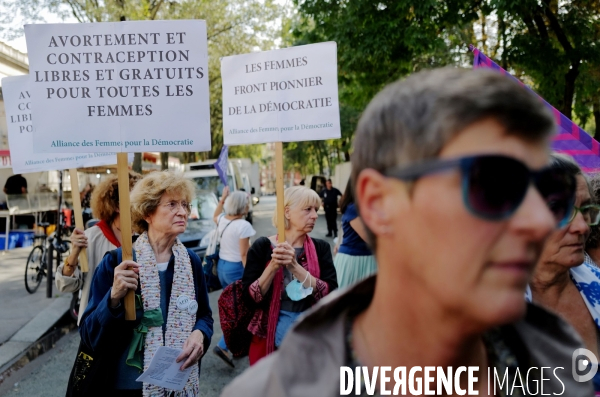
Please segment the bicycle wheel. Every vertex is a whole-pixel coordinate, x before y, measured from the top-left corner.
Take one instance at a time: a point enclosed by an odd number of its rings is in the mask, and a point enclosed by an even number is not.
[[[45,275],[44,271],[45,267],[43,262],[44,258],[42,246],[35,246],[30,253],[28,257],[25,272],[25,286],[27,291],[32,294],[37,290],[42,280]]]

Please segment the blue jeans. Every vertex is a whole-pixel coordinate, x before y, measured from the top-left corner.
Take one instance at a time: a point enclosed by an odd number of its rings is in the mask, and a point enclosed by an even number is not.
[[[224,288],[236,281],[242,279],[244,267],[242,262],[230,262],[220,258],[218,262],[217,268],[218,276],[220,282],[223,288]],[[228,351],[223,335],[217,344],[222,350]]]
[[[279,347],[281,343],[288,331],[302,313],[303,312],[292,312],[280,310],[277,324],[276,329],[275,342],[275,346]]]

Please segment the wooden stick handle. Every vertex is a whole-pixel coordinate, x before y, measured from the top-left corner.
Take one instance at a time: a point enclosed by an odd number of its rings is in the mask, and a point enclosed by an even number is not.
[[[285,240],[285,222],[284,199],[284,182],[283,159],[283,142],[275,142],[276,156],[276,185],[277,207],[276,209],[277,213],[277,219],[278,241],[283,243]]]
[[[131,237],[132,233],[131,222],[130,199],[129,178],[128,157],[127,153],[117,153],[117,166],[118,178],[119,200],[120,224],[122,240],[122,260],[132,260],[132,241]],[[135,291],[129,290],[124,300],[125,312],[125,319],[132,321],[136,319],[135,302]]]
[[[79,185],[77,169],[75,168],[69,169],[73,204],[74,215],[75,221],[75,226],[79,229],[83,231],[85,227],[83,221],[82,210],[79,191]],[[80,252],[79,257],[79,264],[81,271],[85,273],[89,272],[89,267],[87,255],[87,249],[83,248]]]

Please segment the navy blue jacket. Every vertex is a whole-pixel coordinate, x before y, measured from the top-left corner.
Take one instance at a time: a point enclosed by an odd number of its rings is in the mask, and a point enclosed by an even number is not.
[[[121,261],[121,248],[117,249],[118,260],[116,264],[110,252],[106,254],[94,273],[91,285],[89,303],[82,317],[79,330],[82,340],[90,349],[102,355],[104,364],[117,368],[118,360],[129,347],[134,328],[138,326],[143,315],[143,309],[136,309],[136,321],[125,321],[124,304],[114,309],[110,307],[110,297],[114,276],[114,269]],[[211,311],[200,258],[192,251],[188,249],[195,281],[196,298],[198,305],[197,320],[193,330],[200,330],[204,335],[204,354],[208,350],[213,332],[213,320]],[[166,275],[168,282],[167,296],[170,296],[174,269],[174,255],[169,262]],[[139,285],[136,294],[142,294]]]

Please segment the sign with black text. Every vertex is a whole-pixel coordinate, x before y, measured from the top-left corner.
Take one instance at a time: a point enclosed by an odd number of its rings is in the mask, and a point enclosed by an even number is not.
[[[174,21],[143,21],[104,23],[60,24],[38,24],[25,26],[30,72],[30,89],[35,112],[34,127],[34,152],[85,153],[89,152],[192,151],[206,151],[211,149],[208,80],[208,61],[206,23],[201,20],[178,20]]]
[[[30,80],[28,75],[8,77],[2,79],[3,96],[8,130],[8,137],[13,173],[23,173],[97,166],[116,164],[116,153],[33,153],[32,149],[34,141],[32,119],[34,118],[30,90]]]
[[[341,137],[339,114],[337,70],[337,47],[335,42],[326,42],[283,49],[224,57],[221,61],[223,96],[223,112],[224,144],[229,145],[333,139]]]

